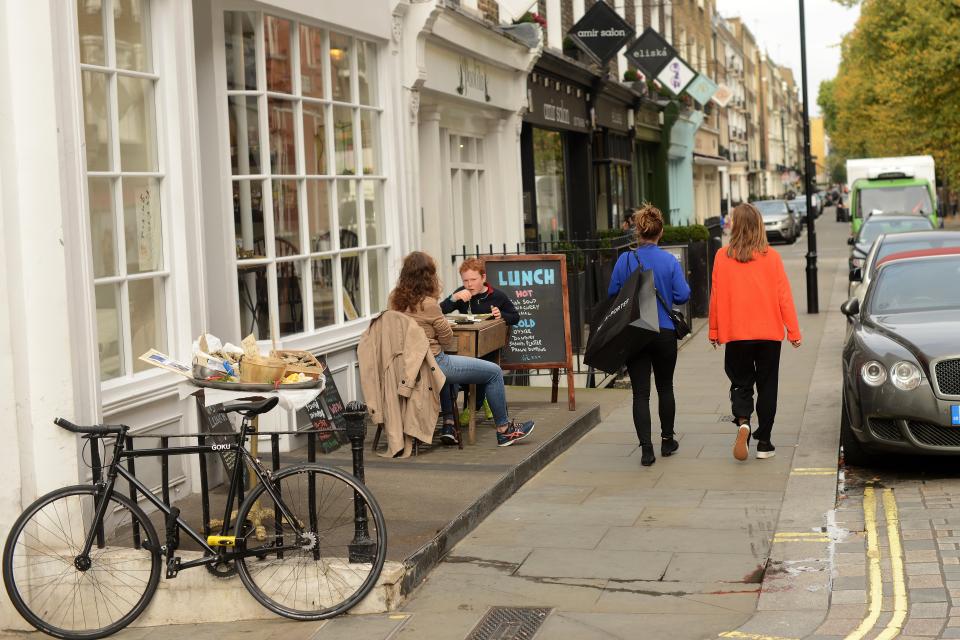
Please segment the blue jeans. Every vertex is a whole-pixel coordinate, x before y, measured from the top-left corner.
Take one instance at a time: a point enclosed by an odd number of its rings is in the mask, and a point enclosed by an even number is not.
[[[469,384],[484,385],[485,395],[494,417],[495,424],[499,427],[505,425],[509,422],[507,415],[503,373],[499,365],[482,359],[445,354],[441,352],[435,359],[439,367],[446,377],[446,384]],[[441,404],[445,412],[451,411],[448,396],[444,392],[441,396]]]

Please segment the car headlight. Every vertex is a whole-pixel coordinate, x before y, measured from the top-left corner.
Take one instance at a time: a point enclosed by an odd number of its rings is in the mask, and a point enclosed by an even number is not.
[[[906,361],[901,361],[894,364],[890,369],[890,378],[893,383],[898,389],[905,390],[911,390],[919,386],[921,379],[921,370],[915,365]]]
[[[877,387],[883,384],[887,378],[887,373],[885,368],[880,362],[874,361],[867,361],[861,368],[861,376],[865,383],[873,387]]]

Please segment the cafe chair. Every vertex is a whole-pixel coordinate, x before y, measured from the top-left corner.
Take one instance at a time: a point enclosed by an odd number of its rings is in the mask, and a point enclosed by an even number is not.
[[[454,430],[458,443],[458,449],[463,449],[463,440],[457,416],[457,394],[454,393],[454,386],[446,383],[440,392],[449,394],[451,411],[445,414],[442,409],[439,418],[438,426],[443,426],[444,418],[449,417],[454,420]],[[383,431],[383,424],[378,424],[376,432],[373,439],[371,451],[376,452],[379,446],[379,442]],[[412,456],[417,456],[419,452],[420,441],[416,439],[413,440]]]

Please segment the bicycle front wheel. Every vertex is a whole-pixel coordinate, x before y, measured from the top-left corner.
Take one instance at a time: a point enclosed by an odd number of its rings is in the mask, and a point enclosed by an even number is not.
[[[15,522],[7,539],[3,554],[3,577],[7,593],[18,612],[35,628],[49,635],[69,640],[102,638],[123,628],[136,618],[148,604],[158,584],[161,561],[155,550],[159,548],[156,531],[144,512],[124,496],[114,493],[107,507],[100,533],[95,537],[93,546],[86,556],[80,554],[93,523],[99,494],[89,484],[58,489],[40,498],[27,508]]]
[[[303,464],[283,470],[270,480],[279,499],[276,503],[263,484],[258,485],[245,500],[238,513],[237,538],[244,538],[247,554],[235,561],[241,579],[252,595],[267,608],[285,617],[300,620],[315,620],[333,617],[348,610],[365,597],[374,586],[385,562],[386,550],[386,531],[383,514],[369,490],[354,477],[339,470],[316,464]],[[282,504],[292,521],[282,516],[281,504]]]

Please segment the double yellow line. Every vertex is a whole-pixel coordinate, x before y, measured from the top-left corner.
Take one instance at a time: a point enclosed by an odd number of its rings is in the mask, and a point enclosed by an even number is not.
[[[846,636],[845,640],[862,640],[875,626],[880,616],[883,601],[881,562],[881,552],[878,540],[879,534],[877,515],[877,497],[874,487],[866,487],[864,493],[863,504],[867,542],[869,594],[867,615],[856,629]],[[881,633],[876,636],[874,640],[891,640],[899,635],[907,614],[908,605],[904,572],[903,554],[900,538],[898,512],[892,489],[883,489],[882,500],[888,540],[894,598],[894,608],[893,615]]]

